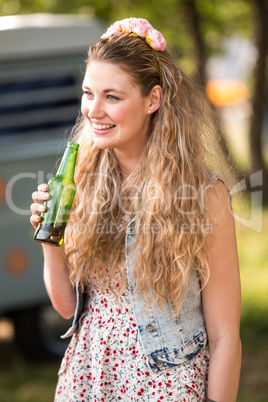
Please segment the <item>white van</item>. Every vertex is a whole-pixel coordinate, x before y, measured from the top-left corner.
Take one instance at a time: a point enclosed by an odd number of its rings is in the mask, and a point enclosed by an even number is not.
[[[68,325],[51,307],[43,282],[43,261],[40,243],[33,242],[33,229],[29,222],[30,214],[31,194],[41,182],[46,182],[55,172],[55,164],[65,147],[67,138],[79,112],[84,63],[90,43],[96,42],[104,31],[104,25],[98,19],[81,16],[35,14],[0,17],[0,316],[14,319],[16,340],[28,358],[46,358],[62,354],[67,344],[58,337],[65,331],[64,326]]]

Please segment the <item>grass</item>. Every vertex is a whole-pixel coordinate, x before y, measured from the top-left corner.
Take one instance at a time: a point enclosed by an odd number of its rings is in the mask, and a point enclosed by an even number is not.
[[[16,349],[15,344],[11,341],[2,341],[0,344],[1,361],[0,366],[0,384],[1,394],[0,398],[1,402],[53,402],[54,394],[57,378],[57,372],[60,362],[31,364],[27,364]]]
[[[268,330],[268,249],[267,245],[268,233],[268,208],[263,213],[263,231],[258,233],[237,223],[237,235],[241,274],[242,296],[241,335],[243,350],[243,354],[240,387],[237,402],[266,402],[268,398],[268,383],[267,379],[268,367],[268,344],[267,340]],[[0,340],[0,376],[1,402],[53,402],[54,393],[57,379],[57,373],[60,362],[32,364],[27,364],[17,351],[11,335],[10,339]]]
[[[254,328],[250,329],[249,328],[245,329],[241,328],[241,335],[243,350],[242,366],[240,384],[239,392],[237,402],[267,402],[268,390],[267,374],[268,372],[268,357],[267,334],[255,332]]]

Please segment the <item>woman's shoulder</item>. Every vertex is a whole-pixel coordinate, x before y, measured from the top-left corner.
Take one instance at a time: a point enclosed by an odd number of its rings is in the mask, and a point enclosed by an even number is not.
[[[215,216],[219,216],[223,217],[227,213],[231,211],[231,197],[230,192],[226,183],[224,179],[219,172],[214,170],[208,169],[209,180],[209,184],[208,188],[206,192],[206,202],[207,206],[210,211]]]
[[[227,189],[228,190],[227,184],[226,183],[224,179],[217,170],[212,170],[211,168],[207,167],[206,166],[206,170],[208,177],[209,182],[212,186],[213,185],[218,181],[222,182]]]
[[[211,192],[213,193],[213,189],[217,194],[220,193],[223,197],[227,195],[228,195],[229,200],[231,200],[231,192],[228,185],[226,180],[225,179],[217,170],[213,170],[207,167],[206,168],[206,169],[208,177],[209,186],[212,190]]]

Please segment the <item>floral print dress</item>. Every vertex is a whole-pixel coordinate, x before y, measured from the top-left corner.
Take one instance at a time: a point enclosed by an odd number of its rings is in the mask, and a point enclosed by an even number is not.
[[[121,401],[125,402],[132,401],[179,402],[202,401],[206,396],[206,388],[209,359],[208,352],[206,348],[192,360],[175,368],[152,373],[146,363],[146,359],[132,307],[130,294],[128,288],[120,298],[118,303],[115,295],[111,291],[107,290],[103,293],[98,285],[95,285],[89,293],[86,314],[83,319],[79,332],[74,334],[66,351],[58,374],[59,378],[55,394],[54,402],[84,402]]]

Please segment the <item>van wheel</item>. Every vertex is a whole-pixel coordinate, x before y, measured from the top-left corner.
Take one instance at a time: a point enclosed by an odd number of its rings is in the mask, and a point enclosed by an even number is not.
[[[14,317],[15,335],[16,342],[20,350],[26,359],[30,361],[47,360],[51,360],[58,359],[62,357],[71,339],[61,339],[60,336],[64,334],[70,326],[72,321],[63,319],[54,309],[49,302],[39,306],[18,312]]]

